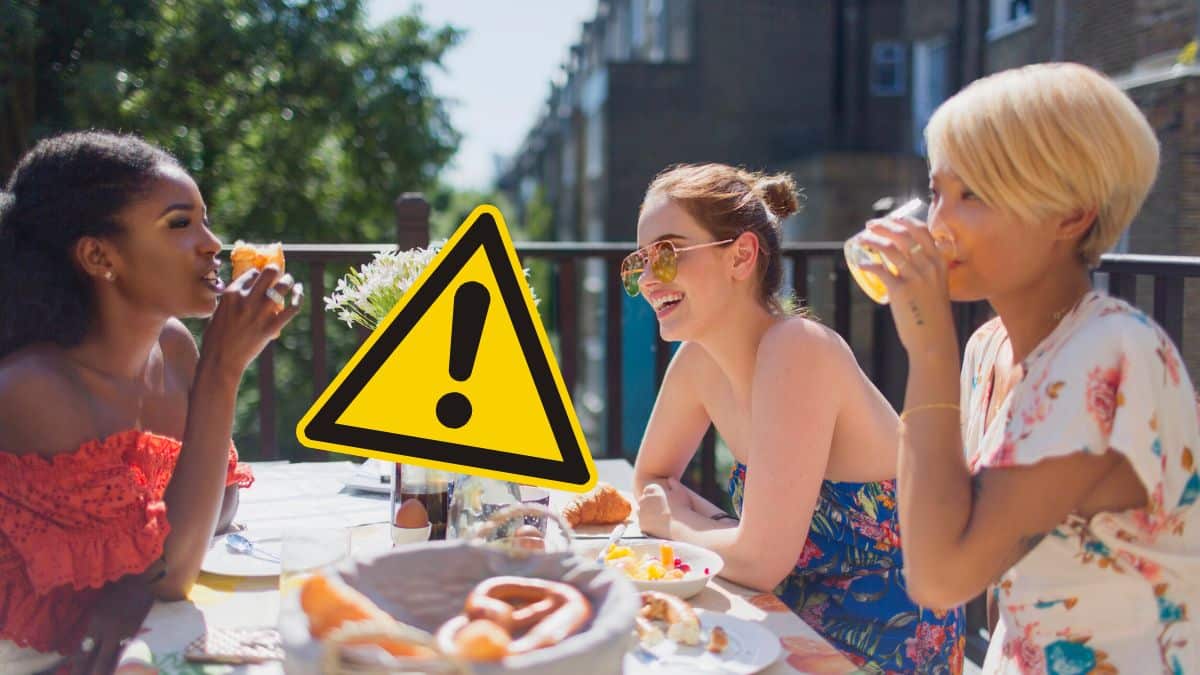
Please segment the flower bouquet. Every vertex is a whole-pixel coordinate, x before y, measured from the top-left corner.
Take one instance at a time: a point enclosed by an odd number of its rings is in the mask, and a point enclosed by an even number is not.
[[[350,271],[338,281],[333,294],[324,298],[326,310],[334,313],[350,327],[357,323],[372,332],[390,312],[438,254],[444,241],[425,248],[418,247],[406,250],[376,253],[373,260]],[[540,300],[531,288],[532,298],[536,307]],[[523,269],[527,283],[529,278],[529,269]]]

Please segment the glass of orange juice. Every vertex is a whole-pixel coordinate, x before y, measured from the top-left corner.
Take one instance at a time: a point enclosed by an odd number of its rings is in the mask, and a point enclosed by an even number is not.
[[[861,266],[882,264],[894,274],[898,273],[896,268],[864,240],[865,231],[857,234],[847,240],[844,245],[844,252],[848,267],[853,277],[865,294],[876,303],[887,304],[889,300],[886,287],[882,281],[876,274],[863,270]],[[884,216],[882,220],[908,218],[927,226],[929,207],[922,199],[914,198]],[[953,240],[948,238],[935,236],[935,241],[944,258],[954,257]]]
[[[332,570],[351,556],[350,530],[338,527],[291,529],[284,530],[282,541],[280,585],[280,612],[301,611],[299,600],[299,590],[306,580],[315,573]]]

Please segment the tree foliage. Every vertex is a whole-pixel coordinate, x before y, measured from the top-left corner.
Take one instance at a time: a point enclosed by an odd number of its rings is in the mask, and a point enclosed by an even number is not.
[[[459,134],[451,126],[444,101],[431,90],[428,75],[462,36],[455,27],[431,27],[416,12],[374,27],[367,25],[364,0],[0,0],[0,177],[7,177],[21,155],[39,139],[68,129],[97,128],[134,132],[173,152],[196,179],[206,199],[215,231],[227,242],[237,239],[316,243],[393,241],[395,231],[394,198],[405,191],[429,191],[458,146]],[[291,429],[314,398],[309,372],[312,354],[307,307],[279,339],[275,362],[278,398],[277,433],[283,456],[315,456],[300,449]],[[250,368],[239,395],[235,440],[249,458],[257,457],[257,368]],[[360,336],[328,317],[329,367],[335,374],[357,344]],[[325,273],[328,290],[346,267],[331,264]],[[304,269],[290,269],[311,288]],[[191,326],[198,336],[204,325],[197,321]]]
[[[231,236],[330,242],[385,240],[394,230],[390,201],[401,191],[428,189],[456,149],[459,137],[450,124],[443,101],[432,93],[427,75],[462,35],[454,27],[431,28],[417,15],[402,16],[376,28],[368,27],[360,0],[69,0],[57,2],[6,1],[0,31],[5,70],[0,72],[0,99],[5,115],[0,173],[7,175],[18,156],[38,138],[67,129],[94,127],[133,131],[173,151],[198,180],[218,229]]]

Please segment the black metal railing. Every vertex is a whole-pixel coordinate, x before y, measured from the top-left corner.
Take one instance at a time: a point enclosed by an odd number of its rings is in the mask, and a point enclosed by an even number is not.
[[[553,284],[547,317],[547,330],[558,336],[558,360],[568,391],[575,393],[579,380],[580,315],[576,300],[582,280],[581,268],[586,260],[602,260],[605,272],[601,293],[606,323],[603,338],[605,347],[604,414],[605,457],[627,457],[637,450],[621,445],[625,421],[619,413],[624,396],[621,368],[624,343],[620,317],[623,297],[618,281],[619,260],[634,247],[634,243],[521,242],[514,245],[521,260],[545,260],[553,267]],[[859,331],[866,331],[870,340],[866,354],[859,353],[866,372],[897,408],[901,407],[904,376],[903,361],[903,354],[896,340],[887,307],[874,305],[852,287],[851,277],[843,259],[841,242],[789,243],[782,248],[793,293],[802,300],[817,295],[825,299],[817,316],[853,344]],[[1184,343],[1184,287],[1187,278],[1200,278],[1200,258],[1134,255],[1110,255],[1103,257],[1098,283],[1115,295],[1138,303],[1139,280],[1147,277],[1152,284],[1149,311],[1181,348]],[[351,266],[369,260],[374,253],[397,248],[390,244],[286,244],[285,249],[290,272],[306,283],[309,306],[307,331],[313,347],[309,380],[314,399],[330,381],[326,324],[335,319],[323,308],[327,270],[340,274]],[[274,403],[277,395],[273,373],[274,347],[269,347],[259,359],[260,429],[259,456],[278,459]],[[985,303],[956,306],[961,341],[991,314]],[[713,437],[709,436],[700,450],[701,486],[710,494],[716,478],[712,473]],[[660,384],[670,356],[670,345],[655,337],[654,342],[656,384]],[[855,325],[854,316],[870,315],[869,325]]]
[[[547,331],[557,336],[559,364],[568,390],[574,396],[579,385],[581,332],[578,301],[586,260],[602,260],[605,280],[601,290],[604,319],[604,456],[632,459],[637,450],[622,445],[625,421],[620,413],[624,396],[622,373],[624,341],[622,318],[623,292],[618,283],[620,259],[635,247],[633,242],[599,243],[567,242],[520,242],[515,245],[521,261],[546,260],[553,270],[551,298],[543,315]],[[867,354],[858,353],[866,372],[897,409],[901,408],[907,365],[887,307],[874,305],[853,287],[842,255],[842,242],[789,243],[782,248],[793,293],[799,298],[822,297],[818,316],[853,345],[859,332],[868,332]],[[1200,257],[1105,255],[1094,279],[1112,294],[1144,307],[1182,349],[1185,343],[1185,287],[1187,279],[1200,278]],[[309,376],[313,400],[331,379],[326,324],[334,319],[324,308],[326,273],[342,274],[347,267],[367,261],[377,252],[396,249],[395,245],[349,245],[285,244],[289,271],[306,284],[310,302],[307,331],[313,348]],[[276,416],[275,346],[269,346],[257,360],[259,393],[259,452],[248,455],[260,459],[279,459]],[[711,427],[697,451],[690,473],[694,487],[718,504],[725,499],[718,486],[716,436]],[[981,663],[987,647],[985,607],[981,597],[968,605],[968,657]],[[991,315],[986,303],[960,304],[955,309],[961,342]],[[670,345],[655,336],[654,340],[655,386],[660,385],[670,357]],[[854,316],[869,316],[865,326],[855,323]],[[285,420],[282,427],[290,430],[296,420]]]

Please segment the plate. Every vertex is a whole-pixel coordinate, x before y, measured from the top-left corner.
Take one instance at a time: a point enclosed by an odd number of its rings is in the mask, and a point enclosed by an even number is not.
[[[346,487],[356,490],[390,495],[391,489],[391,478],[394,472],[394,463],[375,459],[367,459],[366,461],[358,465],[344,484]]]
[[[281,570],[279,559],[282,547],[282,537],[279,532],[256,531],[245,530],[239,533],[248,538],[256,547],[266,553],[273,555],[274,559],[254,554],[235,553],[227,548],[224,535],[214,538],[202,563],[201,570],[208,573],[228,576],[251,577],[261,577],[278,576]]]
[[[666,673],[726,673],[747,675],[761,671],[775,662],[783,651],[777,637],[761,625],[724,614],[697,610],[702,628],[702,642],[695,646],[682,645],[670,640],[665,640],[654,646],[631,652],[624,657],[624,675],[647,673],[659,675]],[[706,648],[711,630],[718,625],[728,634],[729,645],[721,654],[709,653]]]
[[[618,545],[630,547],[636,554],[658,556],[660,543],[668,543],[674,548],[676,556],[691,566],[692,571],[682,580],[646,580],[630,579],[638,590],[649,590],[665,592],[686,599],[693,597],[702,591],[710,580],[719,574],[723,568],[723,560],[718,554],[708,549],[683,542],[654,539],[647,539],[628,541],[622,539]],[[607,546],[607,541],[584,541],[575,546],[578,553],[593,561],[601,549]]]

